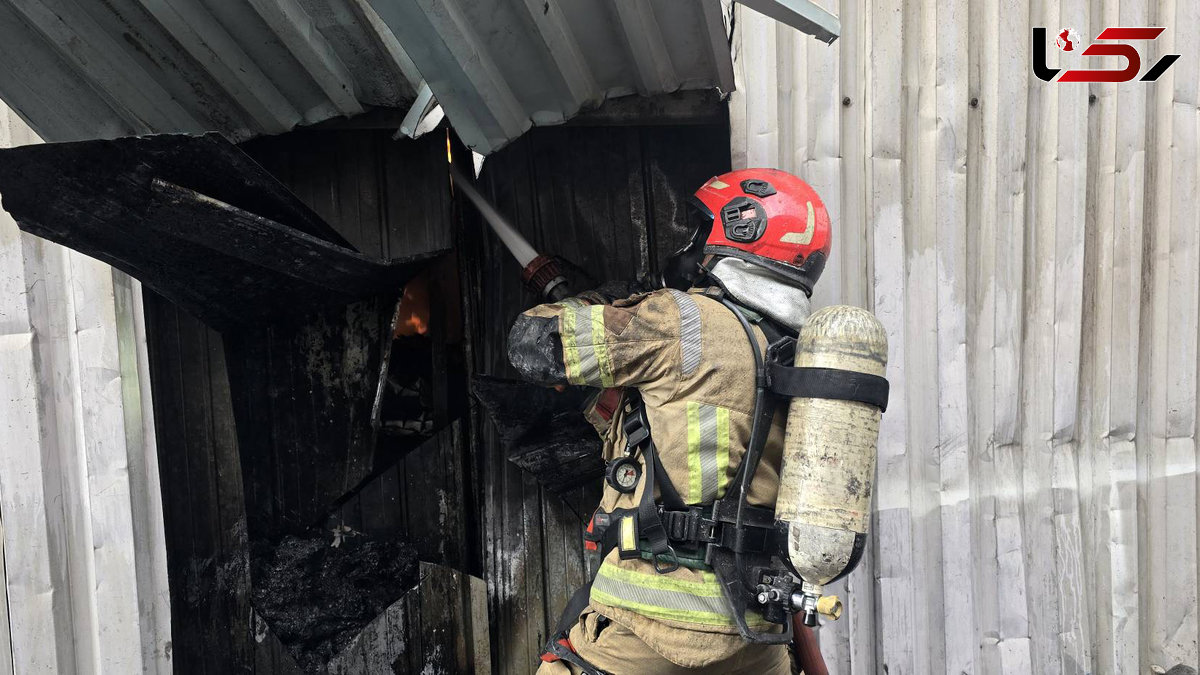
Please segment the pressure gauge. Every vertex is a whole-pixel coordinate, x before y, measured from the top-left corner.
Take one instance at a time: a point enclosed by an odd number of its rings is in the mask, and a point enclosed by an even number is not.
[[[606,473],[606,481],[611,487],[619,492],[626,494],[634,492],[641,477],[641,467],[635,459],[630,457],[622,457],[611,461],[608,465]]]

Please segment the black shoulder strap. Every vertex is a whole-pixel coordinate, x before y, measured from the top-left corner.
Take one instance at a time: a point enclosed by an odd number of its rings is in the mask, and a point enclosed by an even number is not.
[[[770,391],[788,397],[820,398],[860,402],[879,408],[882,413],[886,411],[889,395],[889,384],[887,379],[876,375],[840,369],[809,367],[789,367],[777,362],[768,364]]]
[[[654,489],[657,484],[665,502],[668,498],[668,490],[673,501],[681,503],[677,492],[671,483],[658,457],[646,417],[644,404],[638,392],[626,390],[625,418],[623,424],[629,446],[639,448],[643,456],[644,471],[642,479],[643,491],[637,508],[639,537],[647,541],[655,569],[661,575],[678,569],[679,563],[660,517],[654,495]]]

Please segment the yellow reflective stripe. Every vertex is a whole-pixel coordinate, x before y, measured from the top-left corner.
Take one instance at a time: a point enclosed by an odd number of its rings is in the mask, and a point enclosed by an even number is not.
[[[600,384],[605,388],[613,386],[613,366],[608,352],[606,340],[607,336],[604,321],[604,306],[600,305],[591,306],[591,335],[600,378]]]
[[[710,572],[700,572],[700,580],[681,578],[674,574],[660,575],[652,571],[644,572],[621,568],[609,562],[601,566],[594,581],[591,592],[591,600],[600,604],[627,609],[652,618],[724,627],[735,626],[732,608],[724,597],[717,576]],[[770,629],[762,614],[748,611],[746,618],[749,624],[760,629]]]
[[[729,626],[734,625],[733,617],[714,612],[659,607],[651,604],[630,600],[612,595],[600,589],[593,587],[591,594],[592,601],[602,604],[631,610],[643,615],[652,618],[716,626]]]
[[[659,574],[652,570],[645,572],[623,568],[610,563],[604,563],[597,573],[598,577],[604,577],[646,588],[678,592],[701,597],[723,597],[718,579],[713,572],[699,571],[701,580],[681,579],[671,575]]]
[[[716,458],[717,470],[717,499],[724,497],[728,479],[727,475],[729,460],[730,434],[730,417],[729,410],[724,408],[717,408],[716,412],[717,428],[717,454]]]
[[[620,548],[625,551],[635,550],[638,544],[634,527],[634,519],[629,516],[624,516],[620,522]]]
[[[567,380],[573,384],[584,384],[581,380],[579,351],[576,342],[575,311],[568,309],[560,315],[561,334],[564,352],[564,361]]]
[[[687,433],[689,480],[688,503],[700,503],[702,498],[702,471],[700,455],[700,437],[699,404],[689,401],[686,408],[687,412]]]
[[[707,504],[723,495],[727,479],[726,472],[729,464],[730,436],[730,423],[729,410],[722,407],[687,401],[688,494],[685,502],[692,504]]]
[[[605,307],[577,304],[564,310],[561,315],[561,335],[563,343],[567,380],[573,384],[603,387],[613,386],[613,368],[605,337],[603,313]]]

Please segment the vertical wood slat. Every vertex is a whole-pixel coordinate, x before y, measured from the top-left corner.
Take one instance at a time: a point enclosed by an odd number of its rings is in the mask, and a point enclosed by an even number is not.
[[[1200,20],[1200,8],[1177,0],[962,0],[940,3],[827,1],[843,20],[843,37],[834,48],[772,30],[751,11],[738,7],[735,65],[740,91],[731,99],[732,156],[735,167],[774,165],[807,178],[827,199],[835,218],[834,255],[814,298],[818,305],[844,301],[873,308],[890,332],[893,400],[881,432],[869,587],[851,587],[850,626],[826,626],[820,636],[833,672],[1147,672],[1151,665],[1197,664],[1198,506],[1196,434],[1200,298],[1200,213],[1197,209],[1200,65],[1182,59],[1156,84],[1044,84],[1029,71],[1031,27],[1075,28],[1087,45],[1104,26],[1167,26],[1162,39],[1141,46],[1144,70],[1166,53],[1181,53]],[[833,114],[825,104],[832,90],[846,98],[831,154],[840,160],[831,178],[815,151]],[[1051,64],[1081,68],[1086,59],[1050,46]],[[1095,59],[1086,67],[1119,68],[1118,59]],[[759,72],[766,63],[778,67],[768,78]]]

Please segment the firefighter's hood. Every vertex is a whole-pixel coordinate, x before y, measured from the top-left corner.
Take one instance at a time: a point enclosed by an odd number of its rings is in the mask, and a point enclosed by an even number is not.
[[[729,294],[738,302],[798,332],[811,312],[810,301],[804,291],[785,278],[762,266],[736,258],[726,257],[715,262],[710,273],[719,280]]]

